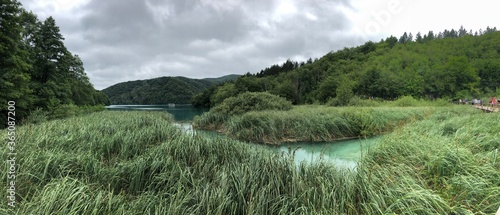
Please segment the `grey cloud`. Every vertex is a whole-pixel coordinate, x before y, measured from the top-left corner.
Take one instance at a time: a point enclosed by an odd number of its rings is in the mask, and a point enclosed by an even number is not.
[[[341,41],[349,38],[337,37],[349,27],[349,21],[338,7],[349,7],[349,0],[297,0],[288,2],[294,3],[297,11],[281,16],[275,12],[280,5],[280,1],[258,0],[253,1],[237,0],[199,0],[195,1],[177,0],[90,0],[87,4],[74,10],[80,15],[74,17],[68,16],[55,16],[63,34],[67,38],[66,43],[70,51],[81,56],[90,79],[98,90],[123,81],[153,78],[163,76],[185,76],[193,78],[215,77],[233,73],[257,72],[264,68],[289,58],[296,60],[319,57],[332,50],[343,48]],[[20,0],[25,3],[31,0]]]

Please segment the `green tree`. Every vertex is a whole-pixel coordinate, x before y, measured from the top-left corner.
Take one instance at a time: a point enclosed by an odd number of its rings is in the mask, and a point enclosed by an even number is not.
[[[422,37],[420,32],[419,31],[416,35],[416,42],[421,43],[423,42],[423,37]]]
[[[338,87],[336,90],[336,95],[337,101],[339,105],[344,106],[348,104],[350,100],[354,97],[353,89],[355,85],[355,82],[351,79],[346,76],[340,76],[339,79]]]
[[[236,96],[238,94],[238,90],[234,83],[227,83],[220,87],[219,87],[211,97],[210,100],[211,105],[214,106],[215,106],[221,103],[226,99],[230,97]]]
[[[472,91],[478,86],[480,79],[476,71],[468,61],[467,57],[463,56],[457,57],[451,57],[448,61],[444,68],[447,74],[452,77],[453,82],[452,84],[457,88],[451,92],[453,93],[462,90],[467,90]]]
[[[398,40],[396,37],[392,36],[389,37],[384,41],[388,44],[389,48],[392,48],[397,44]]]
[[[318,100],[323,103],[327,101],[331,98],[335,98],[337,95],[337,87],[339,84],[339,82],[336,76],[329,76],[326,78],[320,83],[316,94]]]
[[[478,74],[480,78],[480,82],[479,86],[482,90],[486,92],[489,91],[493,91],[498,88],[500,87],[500,62],[499,62],[495,60],[487,59],[489,60],[483,59],[477,63],[478,73]]]
[[[283,81],[278,83],[276,87],[272,92],[274,94],[282,97],[288,99],[286,100],[292,101],[293,104],[298,104],[298,94],[296,88],[292,82],[291,80],[287,79]]]
[[[239,78],[235,81],[235,85],[239,92],[258,92],[263,91],[263,87],[259,80],[261,80],[260,79],[254,76],[245,76]]]
[[[267,92],[246,92],[236,96],[225,99],[222,103],[214,107],[210,112],[220,113],[228,116],[233,115],[237,115],[245,113],[251,111],[276,110],[291,110],[292,106],[291,102],[281,97],[271,94]]]
[[[41,25],[39,30],[35,33],[35,39],[33,51],[35,52],[34,67],[32,71],[32,77],[35,82],[33,85],[37,98],[37,105],[44,108],[52,105],[55,103],[65,104],[70,103],[71,99],[70,98],[71,95],[68,80],[70,77],[68,73],[70,57],[68,57],[68,52],[63,43],[64,38],[60,33],[59,28],[52,17],[48,17]],[[48,103],[52,98],[52,103]]]
[[[5,127],[5,118],[7,115],[7,101],[14,101],[16,104],[16,118],[19,119],[26,116],[28,113],[29,108],[32,104],[32,92],[29,88],[30,75],[26,72],[29,68],[29,64],[25,60],[27,57],[27,52],[23,48],[21,34],[23,30],[20,24],[20,15],[22,11],[20,7],[20,3],[15,0],[0,0],[0,113],[2,116],[2,123],[0,127],[1,128]]]
[[[405,43],[409,42],[410,38],[407,33],[408,32],[404,32],[404,33],[400,38],[398,42],[401,43]]]

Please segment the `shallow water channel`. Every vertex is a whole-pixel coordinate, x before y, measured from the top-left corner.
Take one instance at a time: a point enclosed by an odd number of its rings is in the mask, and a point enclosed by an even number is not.
[[[340,167],[348,168],[352,169],[356,166],[357,162],[370,148],[377,144],[380,139],[379,137],[374,137],[376,138],[345,140],[333,142],[323,142],[321,143],[313,142],[285,143],[278,146],[271,146],[260,144],[255,144],[260,147],[275,151],[276,152],[282,154],[289,154],[293,153],[295,163],[298,164],[302,162],[317,162],[321,160],[328,162],[331,162]],[[168,112],[174,116],[175,125],[187,133],[191,134],[196,131],[191,127],[191,122],[196,115],[200,115],[208,109],[204,109],[194,108],[189,105],[114,105],[106,107],[109,110],[133,110],[164,111]],[[211,135],[214,135],[214,131]]]

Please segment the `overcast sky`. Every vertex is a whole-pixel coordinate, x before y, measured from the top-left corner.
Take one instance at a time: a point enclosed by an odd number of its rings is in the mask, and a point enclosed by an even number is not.
[[[432,30],[436,33],[445,30],[458,29],[462,25],[469,30],[477,31],[488,26],[500,28],[498,21],[500,17],[496,1],[421,0],[417,1],[402,0],[191,0],[20,0],[24,8],[33,11],[41,21],[52,15],[65,38],[65,44],[68,50],[82,58],[87,73],[95,88],[100,90],[120,82],[168,76],[183,76],[193,78],[217,77],[229,74],[255,73],[274,64],[278,64],[290,59],[296,61],[304,61],[310,58],[318,58],[331,51],[363,44],[369,40],[377,42],[391,35],[399,37],[405,32],[418,33],[426,33]]]

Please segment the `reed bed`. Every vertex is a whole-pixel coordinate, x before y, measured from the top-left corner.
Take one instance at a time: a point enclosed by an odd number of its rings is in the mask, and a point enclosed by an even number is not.
[[[165,113],[157,112],[110,112],[106,111],[85,116],[47,122],[32,126],[22,126],[17,129],[17,158],[18,172],[16,181],[17,207],[11,208],[5,204],[0,205],[0,214],[464,214],[468,213],[491,214],[500,206],[500,163],[495,150],[499,148],[499,115],[468,111],[464,110],[436,111],[418,121],[406,123],[401,127],[396,123],[392,133],[384,136],[380,146],[368,152],[355,170],[338,169],[334,164],[321,162],[296,166],[293,160],[293,153],[277,154],[252,145],[225,137],[208,137],[201,134],[185,134],[172,125],[172,117]],[[7,187],[6,180],[1,180],[0,186]],[[5,138],[6,132],[1,132],[0,137]],[[7,174],[2,170],[2,178]],[[2,156],[7,157],[4,149]]]
[[[244,141],[260,142],[274,144],[278,144],[284,142],[289,142],[306,141],[310,142],[319,141],[331,141],[373,136],[383,134],[391,131],[395,128],[402,125],[416,120],[420,120],[435,110],[435,108],[423,107],[410,108],[392,107],[384,107],[360,108],[346,107],[342,108],[319,106],[299,106],[289,111],[271,111],[249,112],[242,115],[230,117],[224,124],[224,132],[228,135]]]

